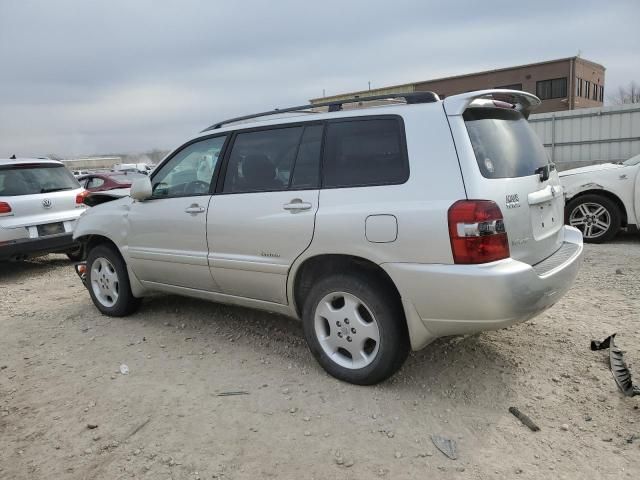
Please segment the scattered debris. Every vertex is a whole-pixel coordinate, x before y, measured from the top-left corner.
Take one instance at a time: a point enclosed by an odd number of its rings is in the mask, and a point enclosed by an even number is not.
[[[623,353],[615,344],[615,340],[616,332],[602,341],[591,340],[591,351],[609,349],[610,369],[616,383],[625,396],[633,397],[640,394],[640,386],[634,385],[632,381],[631,374],[624,360]]]
[[[622,270],[618,268],[618,269],[615,270],[615,272],[617,275],[621,275],[623,274]]]
[[[129,373],[129,367],[125,364],[121,364],[119,369],[121,374],[124,375],[128,375]]]
[[[250,393],[246,391],[228,391],[226,392],[222,392],[217,394],[217,396],[230,396],[243,395],[247,395]]]
[[[457,448],[455,440],[448,439],[448,438],[437,435],[431,435],[431,439],[434,445],[444,454],[450,459],[455,460],[458,458],[457,452]]]
[[[87,423],[87,428],[90,429],[94,429],[98,428],[98,425],[97,424],[89,423],[88,425]]]
[[[532,421],[528,416],[521,412],[518,408],[514,407],[510,407],[508,411],[512,414],[531,430],[535,432],[540,430],[539,426]]]
[[[125,441],[134,435],[150,422],[151,418],[149,417],[146,419],[131,430],[124,438]]]
[[[568,431],[569,429],[569,425],[567,424],[562,424],[560,427],[561,430],[564,431]]]

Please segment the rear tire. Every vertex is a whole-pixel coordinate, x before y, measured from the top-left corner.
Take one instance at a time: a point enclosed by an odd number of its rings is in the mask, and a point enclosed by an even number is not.
[[[390,377],[402,366],[409,352],[409,339],[404,315],[399,297],[387,284],[370,276],[337,274],[320,279],[311,289],[303,308],[303,327],[306,340],[314,357],[329,374],[343,381],[360,385],[370,385],[378,383]]]
[[[127,316],[136,311],[141,303],[141,299],[134,297],[131,290],[126,264],[118,251],[109,245],[101,244],[89,251],[87,258],[87,287],[94,304],[103,314],[116,317]]]
[[[595,194],[586,194],[573,199],[567,204],[565,211],[565,223],[575,227],[582,231],[584,241],[590,243],[602,243],[610,240],[614,238],[620,229],[622,216],[619,208],[614,201],[604,196]]]

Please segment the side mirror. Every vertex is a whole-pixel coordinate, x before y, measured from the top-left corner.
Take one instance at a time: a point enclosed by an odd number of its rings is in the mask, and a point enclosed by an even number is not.
[[[130,195],[134,200],[143,201],[149,199],[152,195],[152,187],[151,180],[147,177],[143,178],[139,178],[134,181],[130,189]]]

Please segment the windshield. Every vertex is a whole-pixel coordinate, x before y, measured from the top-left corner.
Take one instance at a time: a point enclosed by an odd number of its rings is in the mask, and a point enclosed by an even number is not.
[[[632,166],[640,164],[640,155],[636,155],[636,156],[630,158],[622,163],[623,165],[628,166]]]
[[[524,117],[518,111],[496,108],[471,108],[466,110],[463,116],[465,123],[481,173],[485,178],[510,178],[534,175],[539,168],[547,165],[549,161],[543,145]]]
[[[70,171],[63,166],[52,164],[25,164],[23,165],[12,165],[0,167],[0,196],[11,196],[28,195],[75,189],[79,188],[79,183],[73,176]]]

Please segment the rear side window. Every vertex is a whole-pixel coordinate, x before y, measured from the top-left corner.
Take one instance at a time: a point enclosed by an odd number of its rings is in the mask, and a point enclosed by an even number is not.
[[[25,164],[23,165],[12,165],[0,167],[0,196],[12,196],[29,195],[76,189],[80,187],[78,182],[67,168],[63,166],[48,164]]]
[[[313,125],[305,127],[297,154],[293,174],[290,185],[292,189],[311,189],[318,188],[319,184],[320,162],[321,149],[323,129],[323,125]]]
[[[329,123],[326,138],[323,172],[323,184],[324,188],[383,185],[404,183],[410,176],[402,123],[399,118],[364,119],[333,122]]]
[[[466,110],[463,116],[479,168],[484,177],[493,179],[500,178],[513,178],[534,175],[539,167],[543,167],[549,163],[547,155],[541,142],[526,120],[519,112],[512,110],[492,108],[471,108]]]

